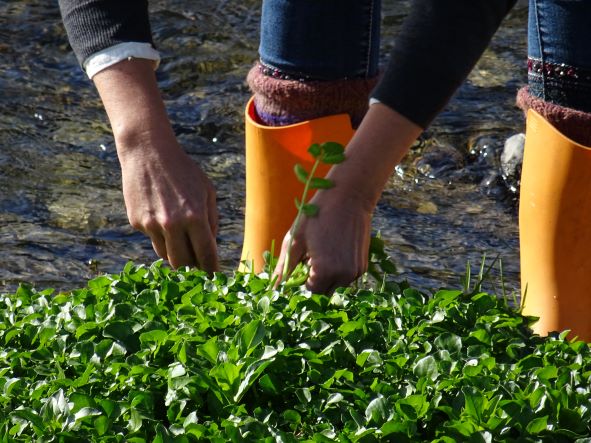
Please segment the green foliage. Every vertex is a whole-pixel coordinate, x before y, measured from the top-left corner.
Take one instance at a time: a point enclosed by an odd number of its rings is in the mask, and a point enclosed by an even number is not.
[[[442,290],[429,297],[403,284],[391,283],[381,290],[342,288],[329,297],[308,292],[301,287],[284,287],[280,293],[263,274],[237,273],[231,276],[188,270],[170,271],[158,262],[149,267],[128,264],[120,274],[96,277],[83,289],[58,294],[22,286],[13,294],[0,295],[0,442],[279,442],[468,441],[545,442],[588,441],[591,434],[591,354],[587,343],[566,340],[566,333],[543,338],[533,335],[528,326],[532,320],[509,308],[503,299],[477,291]]]

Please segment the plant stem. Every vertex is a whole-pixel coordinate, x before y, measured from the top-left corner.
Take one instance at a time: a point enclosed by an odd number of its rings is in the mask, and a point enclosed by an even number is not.
[[[320,164],[321,158],[317,157],[308,176],[308,178],[305,184],[302,196],[296,217],[292,226],[290,230],[290,236],[282,272],[282,282],[286,281],[288,277],[288,273],[290,261],[294,235],[297,231],[301,222],[301,219],[303,215],[303,205],[305,204],[308,192],[310,188],[310,184],[318,166]]]

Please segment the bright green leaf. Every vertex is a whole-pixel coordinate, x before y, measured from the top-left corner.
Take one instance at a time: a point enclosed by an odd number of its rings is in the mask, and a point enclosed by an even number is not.
[[[439,374],[437,362],[433,356],[429,355],[421,359],[416,362],[413,368],[413,372],[416,376],[421,377],[426,377],[434,382],[438,378]]]
[[[310,187],[313,189],[329,189],[333,187],[334,186],[334,182],[328,179],[316,177],[312,177],[310,181]]]
[[[308,180],[309,174],[302,165],[298,164],[297,163],[294,167],[294,171],[298,180],[303,183],[305,184]]]

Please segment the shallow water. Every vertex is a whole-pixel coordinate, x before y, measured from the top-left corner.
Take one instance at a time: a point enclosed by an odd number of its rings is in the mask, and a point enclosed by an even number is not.
[[[55,2],[17,0],[0,2],[0,209],[0,290],[11,290],[21,281],[64,289],[80,286],[98,272],[118,272],[127,260],[149,263],[156,258],[148,239],[129,228],[120,190],[120,173],[108,123],[95,91],[80,69],[69,47]],[[458,285],[467,263],[479,264],[483,254],[502,258],[506,287],[518,288],[518,251],[515,196],[500,177],[499,158],[505,138],[524,129],[520,111],[513,106],[515,93],[525,81],[525,10],[513,11],[467,82],[393,175],[375,214],[374,227],[380,231],[404,278],[424,289]],[[243,81],[256,56],[260,0],[226,1],[191,1],[151,1],[153,32],[163,58],[158,76],[176,132],[183,146],[205,168],[217,186],[220,211],[219,249],[224,270],[235,269],[240,253],[244,199],[244,174],[242,108],[250,95]],[[409,3],[384,0],[383,53],[387,55]]]

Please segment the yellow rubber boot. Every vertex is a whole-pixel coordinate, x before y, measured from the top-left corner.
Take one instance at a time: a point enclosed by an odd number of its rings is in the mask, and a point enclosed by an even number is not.
[[[526,290],[524,314],[541,317],[534,327],[535,332],[544,335],[552,331],[572,330],[571,337],[577,336],[586,341],[591,341],[591,148],[578,144],[562,134],[539,114],[530,109],[527,118],[527,130],[521,182],[519,220],[522,298]]]
[[[264,263],[263,253],[270,250],[274,242],[274,254],[278,255],[284,235],[288,232],[296,216],[295,197],[301,198],[304,185],[298,181],[294,173],[294,166],[298,163],[310,171],[314,159],[307,151],[311,144],[331,141],[346,145],[354,134],[348,114],[342,114],[320,118],[287,126],[271,127],[257,123],[253,100],[251,99],[246,107],[245,116],[246,168],[246,196],[244,241],[241,262],[241,269],[252,267],[255,272],[261,271]],[[328,166],[320,165],[315,175],[324,176],[328,171]]]

